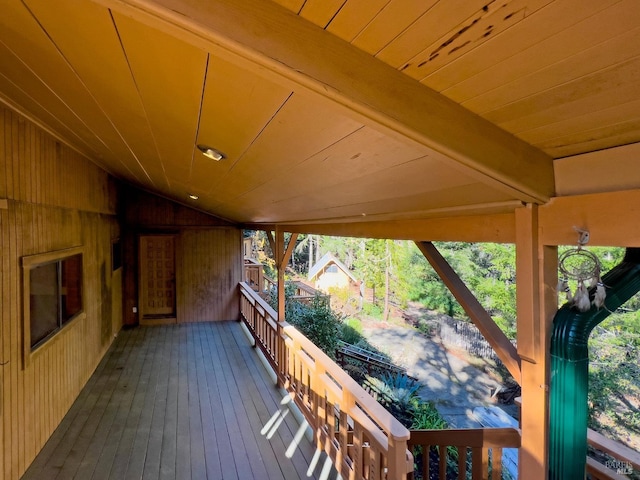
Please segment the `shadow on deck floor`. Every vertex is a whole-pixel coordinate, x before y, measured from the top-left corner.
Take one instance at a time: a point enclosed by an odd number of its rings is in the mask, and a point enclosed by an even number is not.
[[[198,479],[278,479],[285,480],[323,477],[324,456],[314,456],[315,448],[304,436],[304,432],[287,407],[282,405],[283,395],[273,384],[238,322],[218,322],[137,328],[122,331],[55,432],[22,478],[26,480],[67,479],[89,480],[108,479],[168,479],[173,480]]]

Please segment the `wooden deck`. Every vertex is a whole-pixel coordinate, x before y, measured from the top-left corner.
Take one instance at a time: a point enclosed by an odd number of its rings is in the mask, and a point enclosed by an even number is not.
[[[22,479],[180,479],[306,479],[315,450],[305,437],[298,434],[299,426],[289,412],[283,422],[270,428],[279,411],[288,412],[288,408],[280,406],[283,396],[273,384],[237,322],[223,322],[136,328],[121,332],[111,348],[58,428],[25,474]],[[324,461],[319,461],[314,473],[319,473]]]

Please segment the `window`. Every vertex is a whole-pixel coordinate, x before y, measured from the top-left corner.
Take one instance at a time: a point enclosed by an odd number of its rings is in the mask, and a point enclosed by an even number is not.
[[[25,358],[28,360],[32,352],[45,343],[67,324],[77,317],[83,312],[83,267],[82,254],[79,248],[75,248],[46,254],[23,257],[24,291],[24,344]]]
[[[327,267],[326,272],[331,273],[338,273],[338,268],[336,264],[332,264]]]

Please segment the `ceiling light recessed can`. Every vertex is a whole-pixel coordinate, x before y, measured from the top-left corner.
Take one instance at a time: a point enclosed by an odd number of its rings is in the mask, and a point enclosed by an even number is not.
[[[203,144],[198,144],[197,147],[203,154],[205,156],[215,161],[220,161],[227,157],[223,153],[216,149]]]
[[[193,200],[198,200],[199,198],[199,196],[194,194],[189,194],[189,198]]]

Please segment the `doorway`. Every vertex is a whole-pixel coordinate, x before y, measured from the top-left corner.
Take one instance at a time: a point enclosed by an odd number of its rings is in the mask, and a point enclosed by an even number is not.
[[[139,293],[140,325],[176,323],[176,296],[175,273],[175,237],[171,235],[141,235],[139,239]]]

